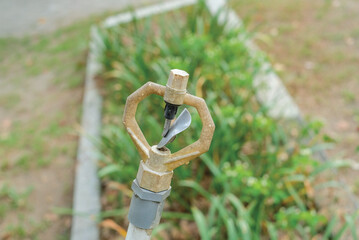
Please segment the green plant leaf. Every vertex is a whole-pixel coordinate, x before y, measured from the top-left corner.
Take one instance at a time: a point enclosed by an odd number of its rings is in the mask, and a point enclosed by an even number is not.
[[[99,170],[98,174],[100,178],[102,178],[110,174],[116,173],[121,174],[122,169],[117,165],[113,164],[106,166],[103,168]]]
[[[192,212],[196,223],[201,237],[201,239],[206,240],[210,240],[209,229],[206,220],[205,216],[203,215],[201,211],[200,211],[196,208],[192,208]]]

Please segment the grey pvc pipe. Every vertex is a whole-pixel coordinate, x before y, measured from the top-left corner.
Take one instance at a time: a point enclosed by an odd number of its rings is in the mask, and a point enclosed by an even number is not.
[[[151,238],[151,230],[147,230],[139,228],[130,223],[127,231],[126,240],[150,240]]]

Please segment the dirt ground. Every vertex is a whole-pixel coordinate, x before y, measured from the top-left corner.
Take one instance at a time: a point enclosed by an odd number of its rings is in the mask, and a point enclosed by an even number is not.
[[[335,143],[327,152],[330,159],[344,159],[357,164],[359,160],[359,99],[358,95],[359,89],[359,31],[358,27],[359,21],[359,2],[355,0],[321,0],[317,1],[305,0],[296,0],[292,1],[282,0],[263,1],[257,0],[232,1],[232,5],[243,19],[251,31],[255,32],[255,40],[262,50],[267,53],[275,69],[279,74],[284,83],[304,114],[312,119],[318,119],[324,123],[323,131],[328,141]],[[357,169],[339,171],[337,178],[341,179],[348,183],[351,189],[355,194],[359,195],[359,182]]]
[[[48,37],[31,37],[25,41],[21,40],[2,40],[1,54],[0,109],[0,151],[1,155],[0,166],[0,239],[59,239],[66,237],[70,224],[69,216],[62,217],[54,212],[54,208],[70,208],[72,201],[72,186],[74,171],[74,165],[77,142],[77,128],[82,95],[83,67],[76,69],[76,63],[84,60],[85,55],[83,54],[74,59],[69,59],[69,53],[65,51],[60,53],[45,53],[44,50],[49,50],[51,44],[63,42],[54,40]],[[58,63],[65,60],[69,60],[60,72]],[[50,44],[40,42],[45,40]],[[80,51],[75,46],[74,51]],[[85,47],[81,50],[85,54]],[[50,65],[44,64],[53,61]]]

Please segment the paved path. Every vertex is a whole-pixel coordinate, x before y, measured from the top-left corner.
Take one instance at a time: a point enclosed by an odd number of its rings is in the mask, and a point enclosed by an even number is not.
[[[145,3],[155,2],[155,0],[82,0],[4,0],[0,0],[0,37],[22,36],[24,35],[48,32],[62,26],[65,26],[77,20],[82,19],[90,15],[102,13],[106,11],[114,11],[122,9],[130,5],[147,4]]]

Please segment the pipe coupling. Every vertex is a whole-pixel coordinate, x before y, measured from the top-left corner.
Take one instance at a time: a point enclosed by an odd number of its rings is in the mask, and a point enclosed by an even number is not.
[[[167,190],[156,193],[145,189],[140,187],[135,178],[132,184],[132,189],[134,193],[132,197],[130,206],[128,219],[133,225],[139,228],[146,229],[152,229],[159,224],[161,217],[163,209],[165,199],[170,195],[171,187]]]

